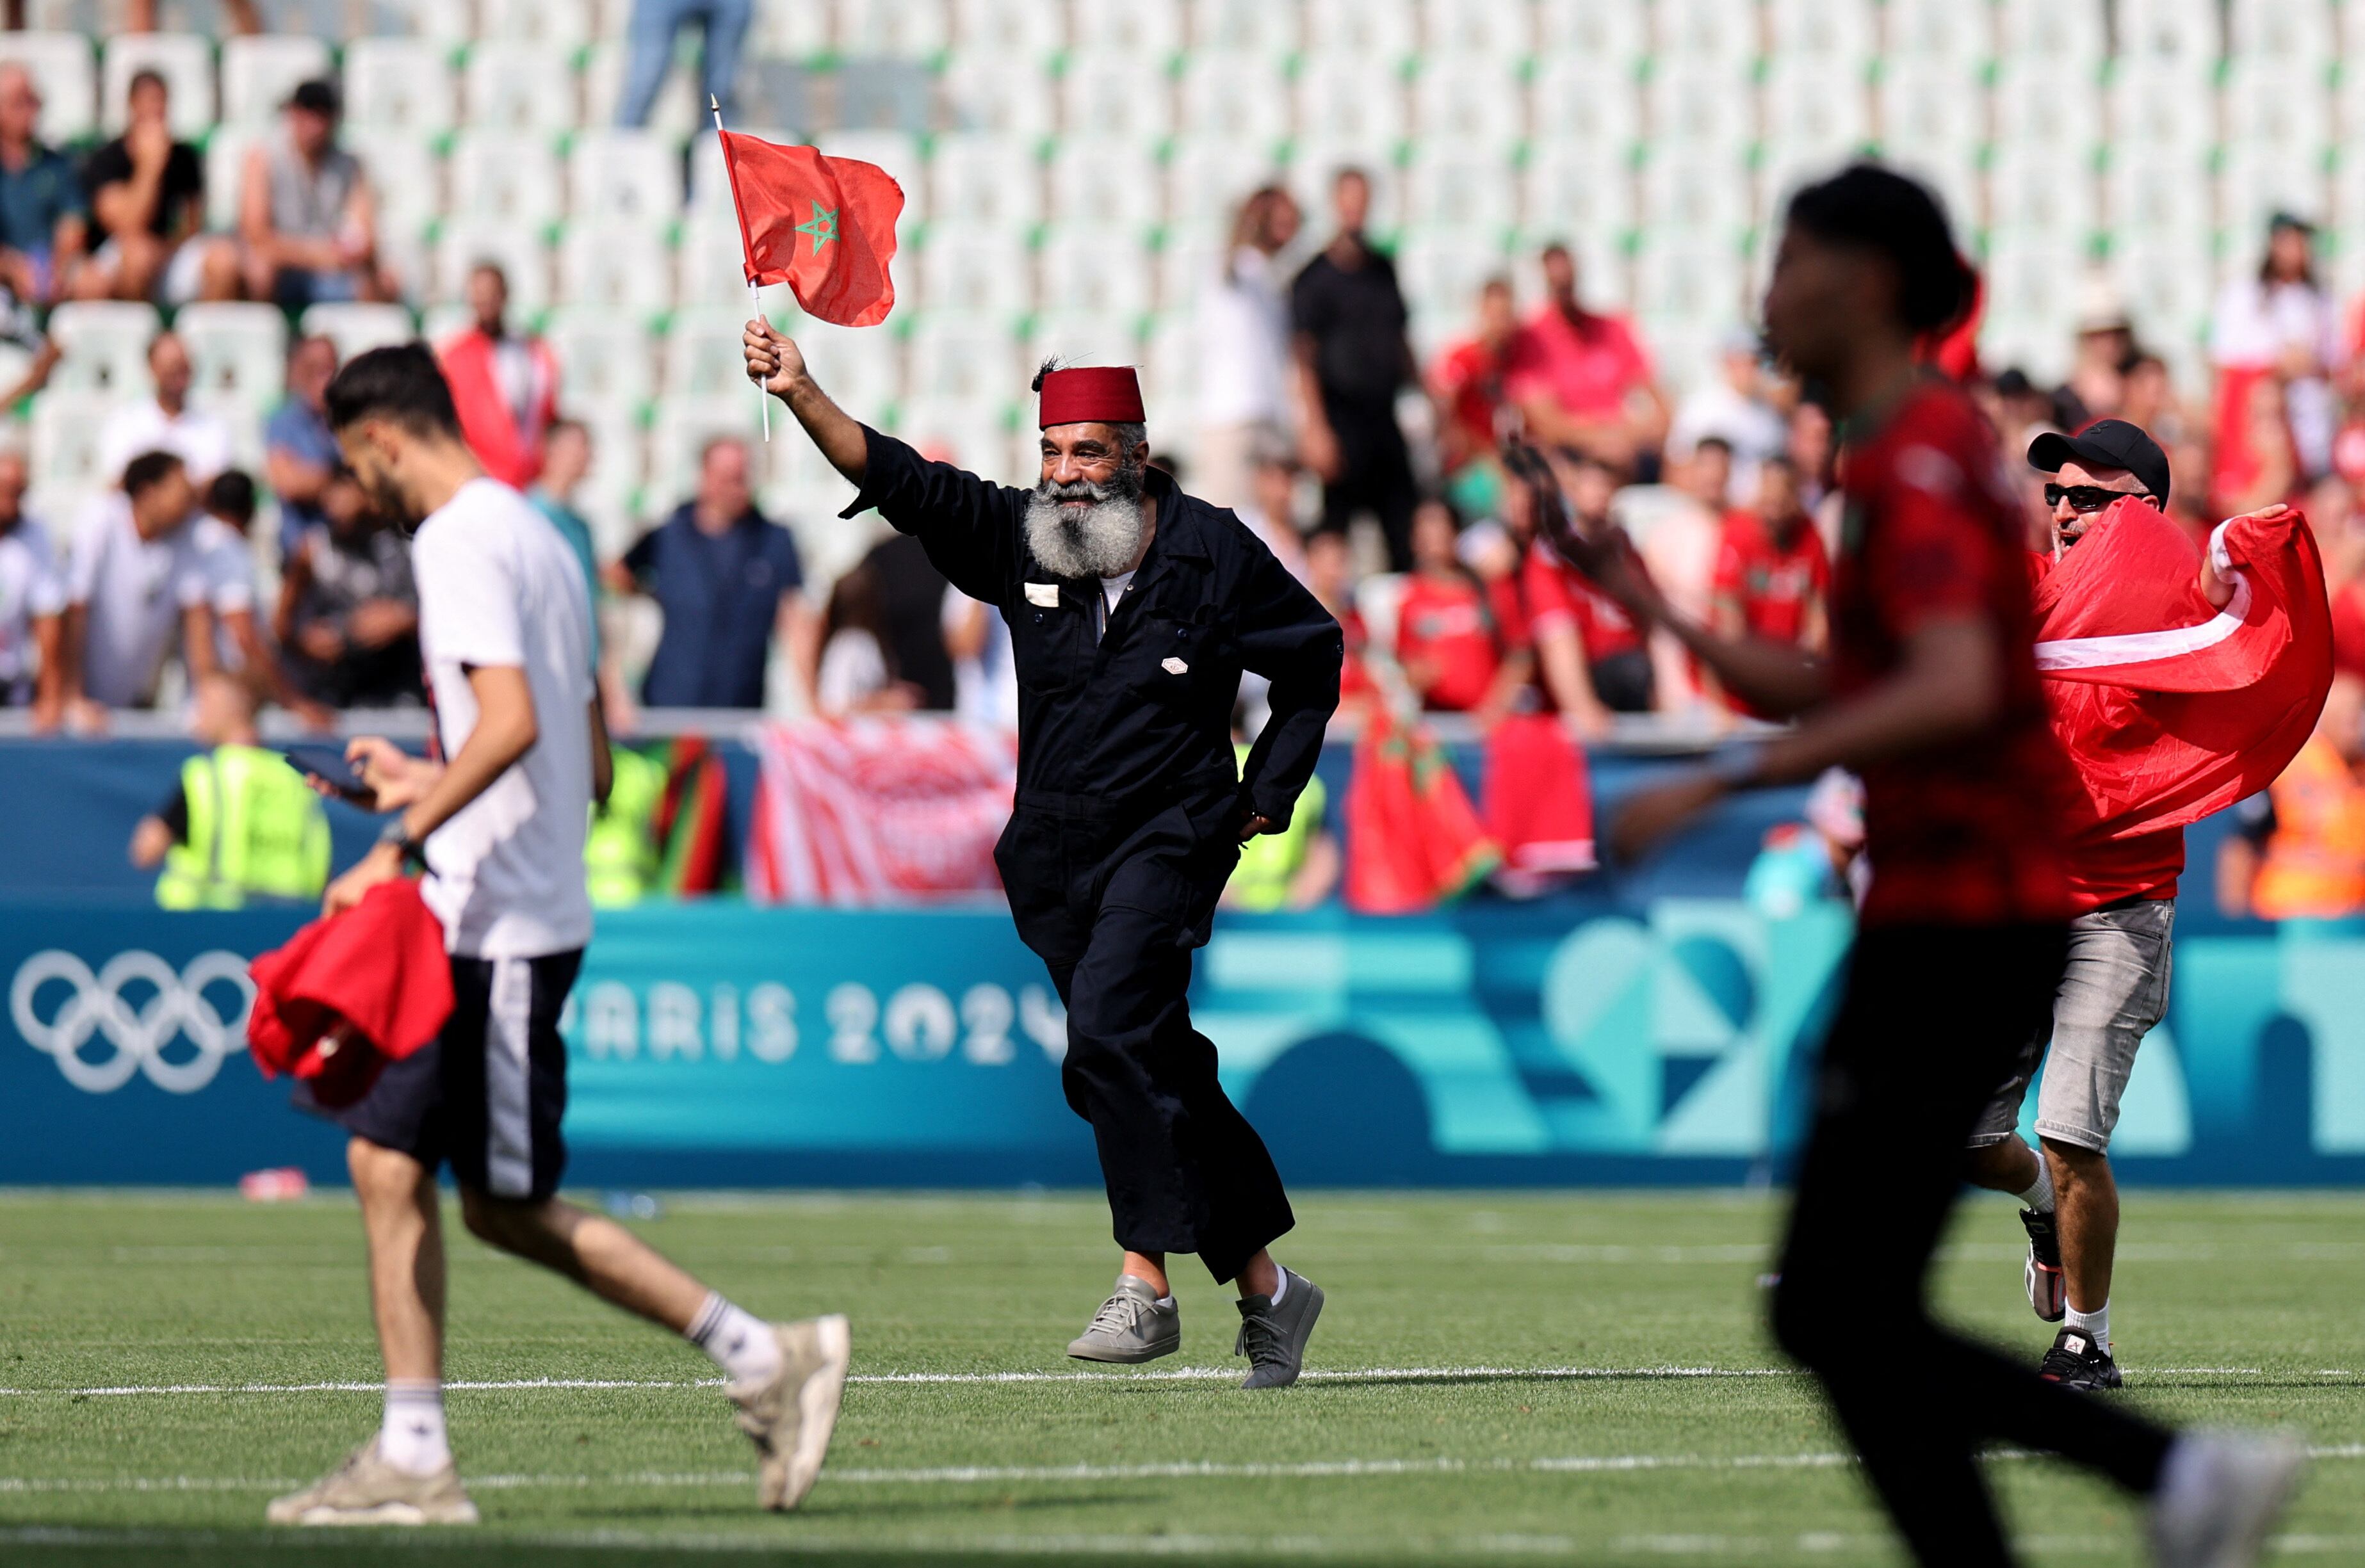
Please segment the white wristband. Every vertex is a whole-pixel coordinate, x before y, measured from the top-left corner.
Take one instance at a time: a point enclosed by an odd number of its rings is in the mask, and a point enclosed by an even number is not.
[[[2214,570],[2222,577],[2228,577],[2235,569],[2225,542],[2226,532],[2232,520],[2220,522],[2213,531],[2208,543],[2207,556]]]

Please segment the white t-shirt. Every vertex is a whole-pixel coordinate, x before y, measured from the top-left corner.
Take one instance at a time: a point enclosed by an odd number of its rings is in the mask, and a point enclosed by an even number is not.
[[[885,689],[891,682],[885,657],[877,637],[868,630],[848,626],[833,633],[823,649],[815,679],[817,705],[821,713],[833,717],[849,714],[863,700]]]
[[[67,601],[65,584],[46,530],[30,517],[22,517],[0,537],[0,700],[6,700],[6,689],[31,678],[35,672],[31,631],[32,622],[60,613]]]
[[[131,707],[148,703],[165,658],[174,646],[185,609],[212,600],[212,581],[197,530],[189,522],[151,542],[140,538],[128,498],[116,491],[96,498],[75,535],[67,578],[68,600],[87,609],[82,666],[84,695],[108,707]]]
[[[443,756],[456,756],[474,730],[478,711],[465,666],[518,667],[526,672],[539,737],[523,757],[430,837],[425,849],[431,872],[422,894],[443,921],[452,953],[476,958],[533,958],[582,948],[593,931],[583,859],[591,798],[589,605],[581,566],[563,538],[518,492],[488,477],[471,481],[421,524],[411,545],[421,645]]]
[[[109,482],[118,482],[127,465],[135,458],[151,451],[167,451],[180,457],[192,482],[201,487],[233,463],[233,442],[229,424],[212,415],[189,407],[177,418],[167,414],[153,398],[144,398],[115,408],[102,425],[96,444],[100,475]]]
[[[1209,279],[1197,304],[1198,423],[1204,428],[1258,423],[1280,424],[1286,420],[1290,346],[1290,318],[1286,282],[1272,260],[1250,246],[1233,252],[1223,273]]]
[[[255,569],[249,538],[211,514],[201,515],[193,524],[207,578],[208,601],[218,617],[253,610],[256,599]],[[226,670],[237,671],[244,666],[244,652],[228,626],[218,622],[216,628],[217,658]]]

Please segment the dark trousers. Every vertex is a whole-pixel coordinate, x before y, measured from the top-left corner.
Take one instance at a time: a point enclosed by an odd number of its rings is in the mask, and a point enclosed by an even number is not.
[[[996,853],[1021,937],[1043,958],[1068,1013],[1068,1047],[1061,1075],[1068,1103],[1093,1127],[1118,1246],[1138,1253],[1196,1253],[1218,1282],[1233,1280],[1250,1257],[1294,1226],[1294,1216],[1271,1154],[1219,1084],[1216,1047],[1191,1025],[1187,999],[1193,949],[1206,941],[1213,906],[1238,854],[1229,790],[1224,795],[1169,808],[1127,829],[1092,816],[1063,796],[1068,812],[1034,809],[1025,790]]]
[[[1391,403],[1369,406],[1326,401],[1326,411],[1339,447],[1339,476],[1324,486],[1322,530],[1344,533],[1357,512],[1368,510],[1376,516],[1386,542],[1392,572],[1411,570],[1410,525],[1419,496],[1407,449]]]
[[[2172,1434],[2111,1402],[2042,1381],[2031,1368],[1934,1324],[1924,1299],[1929,1263],[1963,1181],[1963,1148],[1981,1110],[2050,1006],[2066,954],[2063,928],[2053,926],[1870,928],[1857,937],[1840,1014],[1824,1048],[1815,1122],[1802,1163],[1772,1313],[1780,1344],[1818,1377],[1882,1499],[1920,1563],[1996,1565],[2012,1560],[1974,1455],[1990,1439],[2061,1454],[2140,1494],[2153,1489]]]

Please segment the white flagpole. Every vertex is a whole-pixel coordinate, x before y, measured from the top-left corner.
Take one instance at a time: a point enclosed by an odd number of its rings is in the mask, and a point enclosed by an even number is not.
[[[719,101],[711,95],[710,106],[718,137],[718,150],[723,156],[727,181],[732,182],[734,214],[742,231],[744,255],[749,251],[744,211],[740,208],[735,185],[735,176],[731,174],[728,151],[722,140],[723,128],[720,114]],[[756,384],[762,416],[764,442],[768,444],[770,439],[769,412],[770,395],[759,379]],[[764,317],[759,286],[751,276],[747,283],[754,316],[760,320]]]

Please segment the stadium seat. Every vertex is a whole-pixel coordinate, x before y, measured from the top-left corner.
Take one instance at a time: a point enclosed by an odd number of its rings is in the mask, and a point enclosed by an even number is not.
[[[1526,59],[1536,46],[1531,9],[1526,5],[1502,5],[1499,0],[1420,0],[1420,44],[1426,59],[1456,54],[1482,58],[1512,66]]]
[[[1425,56],[1412,78],[1413,124],[1419,137],[1506,152],[1527,136],[1527,95],[1513,62],[1500,57],[1450,53]]]
[[[2224,53],[2224,37],[2220,23],[2219,0],[2115,0],[2116,43],[2123,62],[2157,61],[2181,68],[2214,62]]]
[[[904,397],[905,343],[892,332],[877,329],[853,329],[798,315],[786,327],[798,342],[820,383],[857,418],[880,415]],[[927,386],[932,393],[958,392],[913,379],[908,385]],[[1008,397],[1011,389],[1004,386],[998,395]]]
[[[1776,56],[1770,61],[1764,84],[1764,133],[1766,143],[1841,161],[1869,140],[1870,128],[1865,68],[1861,60],[1803,53]]]
[[[1130,52],[1160,61],[1183,50],[1189,36],[1186,0],[1127,0],[1122,5],[1084,5],[1074,7],[1070,19],[1069,48],[1091,54]],[[1220,8],[1220,0],[1203,0],[1199,9]]]
[[[1093,223],[1144,230],[1163,220],[1165,207],[1161,175],[1150,144],[1111,136],[1068,137],[1054,147],[1045,173],[1050,219],[1065,223]]]
[[[1994,10],[1998,59],[2007,61],[2049,62],[2059,67],[2081,67],[2089,63],[2099,64],[2105,53],[2107,39],[2102,5],[2094,0],[1996,0]]]
[[[978,60],[1037,61],[1059,52],[1068,46],[1064,6],[1044,4],[1042,0],[953,0],[952,19],[955,47],[961,56]]]
[[[40,139],[54,145],[73,142],[90,135],[97,124],[97,81],[90,40],[76,32],[0,32],[0,61],[19,63],[31,75],[44,100],[37,127]]]
[[[1746,149],[1757,135],[1749,61],[1732,58],[1661,58],[1647,83],[1645,92],[1651,139],[1654,150],[1674,146],[1703,148],[1731,162]]]
[[[1289,84],[1278,60],[1265,55],[1237,55],[1202,50],[1185,59],[1178,84],[1180,137],[1177,151],[1200,138],[1216,137],[1237,143],[1273,145],[1291,134],[1292,100]]]
[[[534,42],[570,51],[581,49],[595,37],[595,22],[589,0],[477,0],[477,34],[482,39]]]
[[[919,60],[929,60],[946,51],[951,41],[950,18],[945,0],[836,0],[835,47],[839,54],[852,56],[886,56]]]
[[[2220,230],[2237,247],[2254,245],[2261,240],[2273,215],[2290,212],[2319,224],[2327,221],[2333,207],[2322,150],[2287,148],[2261,142],[2225,148],[2216,174],[2218,198],[2216,212]]]
[[[314,305],[305,310],[299,319],[299,331],[305,336],[326,336],[336,344],[341,363],[374,348],[406,342],[417,335],[412,315],[404,306],[387,303],[338,303]]]
[[[1461,323],[1470,320],[1480,287],[1490,278],[1509,274],[1509,258],[1498,238],[1458,227],[1407,230],[1395,245],[1395,261],[1400,283],[1414,314]]]
[[[562,210],[566,188],[549,140],[535,133],[471,129],[454,137],[448,162],[452,214],[467,221],[542,225],[555,220]]]
[[[280,35],[228,38],[222,44],[220,65],[222,126],[251,130],[265,129],[275,122],[292,90],[302,82],[333,74],[329,48],[318,39]]]
[[[899,409],[893,433],[925,454],[934,454],[995,482],[1006,484],[1032,483],[1039,470],[1039,464],[1020,462],[1016,435],[1007,417],[1007,403],[976,404],[956,400],[916,398]]]
[[[950,124],[958,129],[992,131],[1031,138],[1051,135],[1058,128],[1059,101],[1057,85],[1041,57],[984,57],[957,54],[938,78],[938,91],[947,107]]]
[[[1372,196],[1371,230],[1377,235],[1390,234],[1401,224],[1402,184],[1396,170],[1394,142],[1302,138],[1291,144],[1285,181],[1316,233],[1321,233],[1330,209],[1333,187],[1339,174],[1351,168],[1362,172],[1370,181]]]
[[[1996,51],[1993,11],[1990,6],[1964,6],[1960,0],[1886,0],[1884,57],[1892,62],[1901,59],[1951,61],[1975,68],[1992,59]]]
[[[169,94],[169,120],[175,137],[193,140],[202,136],[218,120],[212,47],[208,40],[192,34],[159,33],[118,35],[106,41],[98,118],[104,134],[118,134],[128,119],[128,89],[131,77],[141,70],[154,70],[165,79]]]
[[[712,306],[689,308],[675,313],[667,323],[660,343],[662,392],[666,399],[739,397],[754,398],[745,369],[743,334],[748,313],[746,307]]]
[[[624,314],[652,315],[670,308],[674,303],[673,256],[667,245],[666,227],[644,218],[598,218],[571,222],[562,233],[557,252],[557,299],[566,306],[608,308]]]
[[[1990,89],[1994,141],[1999,148],[2024,144],[2074,159],[2089,155],[2102,140],[2104,102],[2099,81],[2101,61],[2082,64],[2076,56],[2055,62],[2039,56],[2007,57],[1999,62]]]
[[[2206,235],[2215,227],[2209,156],[2206,151],[2168,148],[2147,149],[2123,142],[2116,144],[2102,172],[2102,193],[2110,228],[2116,234],[2174,237]]]
[[[474,313],[464,301],[451,299],[428,306],[421,313],[418,332],[420,339],[438,348],[467,330],[474,323]]]
[[[1633,226],[1636,211],[1632,169],[1625,151],[1600,144],[1541,140],[1532,148],[1521,179],[1526,227],[1541,232],[1563,228],[1568,232],[1619,237]]]
[[[677,255],[677,298],[682,306],[727,304],[744,307],[747,301],[744,241],[735,217],[727,208],[719,213],[703,212],[693,215],[682,226]]]
[[[2169,151],[2195,157],[2204,157],[2218,140],[2212,73],[2214,62],[2196,70],[2191,62],[2162,57],[2123,59],[2114,65],[2107,91],[2110,133],[2114,148],[2150,153]]]
[[[469,217],[450,220],[440,233],[434,255],[432,286],[427,297],[437,303],[465,300],[467,274],[481,262],[494,262],[503,269],[513,310],[529,318],[547,308],[551,296],[549,249],[540,224]]]
[[[1170,223],[1182,227],[1227,230],[1244,198],[1258,188],[1281,180],[1281,166],[1272,143],[1194,136],[1177,140],[1167,162],[1167,218]]]
[[[2290,0],[2229,0],[2227,51],[2236,58],[2275,58],[2295,63],[2321,64],[2337,57],[2332,12],[2323,6],[2292,4]],[[2353,3],[2348,6],[2343,19],[2350,51],[2365,50],[2365,34],[2358,29],[2365,17]]]
[[[48,384],[57,389],[104,392],[119,398],[148,390],[152,386],[146,363],[147,348],[162,325],[154,307],[140,301],[75,301],[59,305],[51,315],[48,330],[62,357]]]
[[[1023,239],[1024,230],[1004,225],[939,222],[928,226],[924,247],[900,268],[899,288],[913,279],[912,302],[925,309],[1022,314],[1035,306],[1034,263]]]
[[[583,125],[593,128],[609,128],[616,125],[629,48],[621,41],[603,39],[593,44],[583,55],[581,80],[584,104]],[[712,132],[712,120],[690,73],[676,70],[668,73],[656,98],[646,129],[678,142],[694,135]]]
[[[932,222],[1023,230],[1041,221],[1044,210],[1042,166],[1031,138],[991,131],[955,131],[937,138],[932,147],[928,167]]]
[[[246,153],[262,140],[264,133],[225,127],[218,129],[206,140],[203,153],[206,181],[204,227],[218,232],[234,232],[238,225]]]
[[[1983,260],[1987,320],[2021,356],[2036,355],[2036,362],[2023,366],[2033,377],[2057,377],[2068,351],[2076,312],[2088,275],[2086,246],[2079,241],[2040,235],[2021,238],[2006,235],[1993,239]]]
[[[1025,393],[1035,367],[1022,364],[1010,318],[981,313],[925,311],[915,319],[908,339],[910,384],[925,389],[930,396],[977,401],[1016,398]]]
[[[757,59],[773,58],[801,61],[825,54],[830,48],[833,8],[825,3],[752,4],[753,20],[744,46],[747,56]]]
[[[916,138],[895,130],[846,130],[824,133],[813,143],[828,156],[863,161],[881,168],[900,184],[904,196],[902,221],[909,223],[925,222],[931,213],[925,164]]]
[[[1537,153],[1573,147],[1588,156],[1609,151],[1621,156],[1642,138],[1642,100],[1633,64],[1609,57],[1565,53],[1540,61],[1532,85],[1532,145]]]
[[[1321,60],[1351,55],[1367,57],[1393,65],[1414,55],[1418,46],[1418,14],[1411,0],[1306,0],[1304,66]],[[1301,120],[1301,125],[1311,130],[1317,122]]]
[[[1339,53],[1307,57],[1295,82],[1298,119],[1302,138],[1370,146],[1393,144],[1406,135],[1407,122],[1403,78],[1399,62],[1385,56]]]
[[[443,161],[431,141],[404,133],[362,132],[348,136],[345,143],[361,162],[376,202],[381,239],[396,238],[414,243],[444,211]]]
[[[1519,192],[1513,161],[1506,151],[1456,138],[1418,141],[1404,169],[1404,222],[1410,228],[1430,226],[1463,229],[1491,243],[1518,222]]]
[[[398,130],[420,137],[444,133],[456,122],[456,92],[447,48],[438,43],[412,38],[357,38],[344,51],[344,76],[348,129]]]
[[[1643,238],[1680,239],[1688,243],[1712,237],[1727,246],[1737,244],[1754,219],[1754,196],[1749,185],[1727,153],[1703,147],[1675,143],[1653,147],[1638,171],[1639,226]]]
[[[1170,134],[1173,128],[1172,84],[1162,61],[1126,51],[1077,52],[1068,56],[1059,86],[1062,132],[1069,138],[1116,139],[1137,142],[1152,141]]]
[[[1986,108],[1976,60],[1911,55],[1884,62],[1877,89],[1881,146],[1891,156],[1953,162],[1974,160],[1987,138]]]
[[[2319,158],[2333,145],[2333,99],[2327,84],[2326,59],[2296,60],[2269,54],[2231,59],[2226,64],[2223,92],[2224,140],[2229,150],[2248,147],[2272,148],[2288,155]],[[2350,105],[2365,95],[2365,84],[2348,83]],[[2365,131],[2365,123],[2349,120],[2351,128]],[[2351,70],[2344,77],[2365,75]]]
[[[2108,268],[2125,302],[2141,342],[2174,346],[2188,353],[2205,341],[2216,292],[2210,247],[2190,241],[2130,239],[2113,243]]]
[[[544,325],[544,333],[560,367],[560,403],[565,409],[611,402],[635,408],[656,394],[656,381],[653,335],[644,323],[604,308],[560,306]]]
[[[402,29],[410,35],[447,47],[462,44],[476,36],[473,0],[377,0],[397,11]],[[394,27],[378,29],[394,32]]]
[[[1164,231],[1152,265],[1156,281],[1157,309],[1163,314],[1190,313],[1206,291],[1216,286],[1225,263],[1229,235],[1222,228],[1194,227],[1189,229],[1171,228]]]
[[[1756,6],[1729,0],[1657,0],[1653,7],[1659,63],[1663,66],[1716,63],[1730,67],[1744,67],[1755,60],[1762,50]]]
[[[2099,192],[2090,174],[2090,149],[2070,141],[2058,149],[2034,140],[1998,146],[1989,167],[1989,226],[2010,234],[2081,243],[2101,224],[2103,215]]]
[[[1144,339],[1140,375],[1146,408],[1158,421],[1160,444],[1168,444],[1195,423],[1195,413],[1202,385],[1204,358],[1194,318],[1186,310],[1166,311],[1154,319]]]
[[[471,129],[482,131],[503,131],[553,135],[576,128],[579,118],[579,85],[570,52],[555,46],[534,42],[495,40],[476,44],[468,50],[463,74],[464,97]]]
[[[659,516],[690,496],[694,488],[701,457],[709,442],[720,437],[735,437],[748,442],[754,462],[759,465],[764,455],[761,441],[761,408],[756,392],[744,383],[733,395],[694,398],[668,397],[658,404],[650,431],[648,466],[641,489],[646,513]]]
[[[573,137],[567,153],[568,209],[579,218],[665,225],[678,218],[683,205],[683,164],[678,141],[657,131],[598,129]]]
[[[1154,297],[1152,259],[1139,229],[1111,225],[1067,224],[1048,230],[1038,253],[1042,305],[1047,310],[1133,316],[1148,312]]]
[[[258,303],[196,303],[182,307],[173,324],[192,359],[196,386],[214,398],[267,413],[282,398],[288,332],[285,315],[274,306]]]
[[[1877,52],[1875,0],[1765,0],[1766,58],[1778,62],[1810,58],[1860,67]]]
[[[1027,343],[1029,365],[1055,358],[1070,365],[1138,365],[1141,353],[1140,317],[1124,313],[1050,309],[1038,314],[1032,321]]]
[[[1652,40],[1647,0],[1537,0],[1534,20],[1538,53],[1545,57],[1570,56],[1629,66],[1647,54]]]
[[[1191,42],[1194,49],[1219,52],[1237,58],[1256,57],[1272,60],[1286,60],[1300,49],[1303,38],[1299,5],[1291,0],[1195,0]]]
[[[35,480],[28,505],[51,525],[54,543],[63,547],[84,523],[84,510],[91,498],[112,486],[113,476],[99,473],[97,445],[100,430],[121,398],[116,393],[52,386],[33,399],[27,446],[28,468]]]

